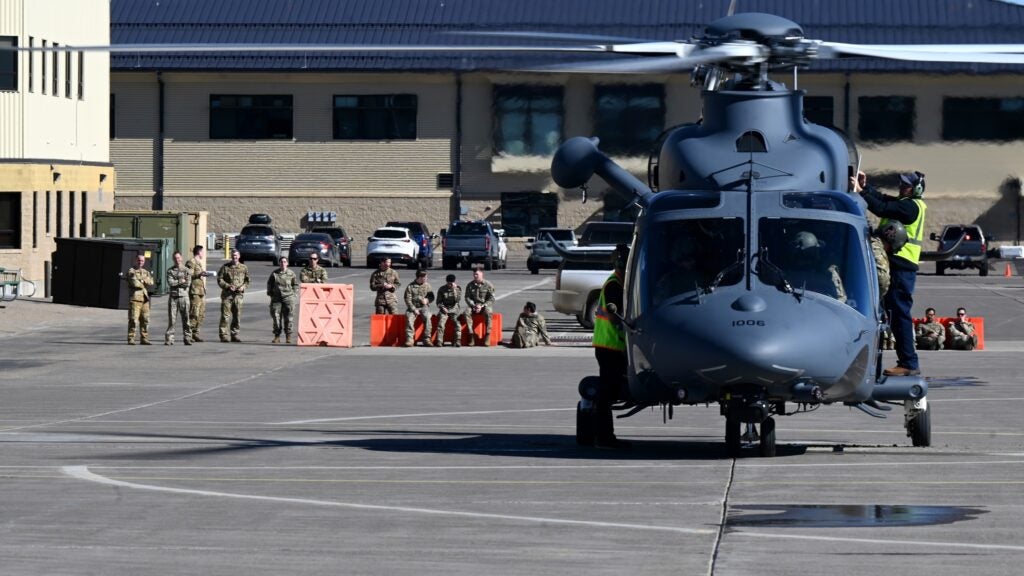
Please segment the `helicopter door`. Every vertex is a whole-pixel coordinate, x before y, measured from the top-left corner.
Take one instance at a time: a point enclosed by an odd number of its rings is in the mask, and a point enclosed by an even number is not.
[[[867,317],[872,317],[868,263],[862,250],[864,244],[853,225],[844,222],[793,218],[762,218],[759,223],[759,253],[766,263],[758,266],[758,276],[763,283],[780,286],[782,278],[796,291],[804,290],[833,298],[848,305]]]

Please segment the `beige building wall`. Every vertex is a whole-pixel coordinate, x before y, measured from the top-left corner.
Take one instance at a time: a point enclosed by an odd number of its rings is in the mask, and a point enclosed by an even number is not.
[[[44,268],[56,246],[55,238],[86,236],[91,233],[91,212],[112,209],[116,176],[109,162],[108,110],[109,106],[109,56],[98,53],[85,53],[79,66],[79,52],[71,52],[71,67],[67,66],[67,52],[57,52],[57,93],[53,93],[54,53],[20,53],[18,57],[18,91],[0,92],[0,193],[17,200],[18,246],[0,249],[0,267],[21,269],[24,277],[37,282],[36,296],[43,297]],[[48,45],[101,45],[109,43],[109,0],[0,0],[0,35],[17,37],[19,47],[41,47],[44,39]],[[79,98],[79,79],[84,80]],[[66,82],[70,79],[70,94]]]

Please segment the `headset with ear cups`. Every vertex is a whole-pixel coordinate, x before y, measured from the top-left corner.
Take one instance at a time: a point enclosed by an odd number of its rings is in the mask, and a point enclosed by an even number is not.
[[[925,187],[924,174],[915,170],[914,174],[918,177],[918,181],[913,188],[913,197],[922,197]]]

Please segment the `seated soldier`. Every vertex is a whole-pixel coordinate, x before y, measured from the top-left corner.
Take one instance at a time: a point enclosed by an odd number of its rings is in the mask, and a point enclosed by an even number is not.
[[[965,308],[962,307],[957,309],[957,319],[949,325],[949,332],[950,336],[949,349],[960,350],[974,350],[978,343],[978,339],[975,327],[972,323],[968,321]]]
[[[845,304],[847,298],[841,275],[836,264],[829,265],[822,256],[822,245],[814,234],[808,231],[802,231],[795,234],[789,244],[791,251],[791,265],[785,269],[786,276],[792,287],[798,290],[802,288],[811,291],[827,295]]]
[[[541,341],[546,345],[550,345],[551,341],[546,329],[546,325],[544,317],[536,312],[536,305],[532,302],[527,302],[522,311],[518,319],[511,341],[511,348],[526,348],[538,346]]]
[[[916,343],[917,349],[924,350],[941,350],[946,338],[945,326],[936,320],[936,312],[934,308],[929,307],[926,311],[925,320],[917,324],[915,328]]]

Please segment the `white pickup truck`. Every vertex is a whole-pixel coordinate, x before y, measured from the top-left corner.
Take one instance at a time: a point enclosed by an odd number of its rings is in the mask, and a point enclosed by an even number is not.
[[[633,232],[633,224],[616,222],[593,222],[585,225],[581,232],[579,246],[570,248],[552,247],[564,258],[556,275],[556,284],[552,294],[552,304],[556,311],[575,316],[583,328],[592,329],[600,292],[605,282],[612,272],[611,254],[617,244],[630,242]]]

